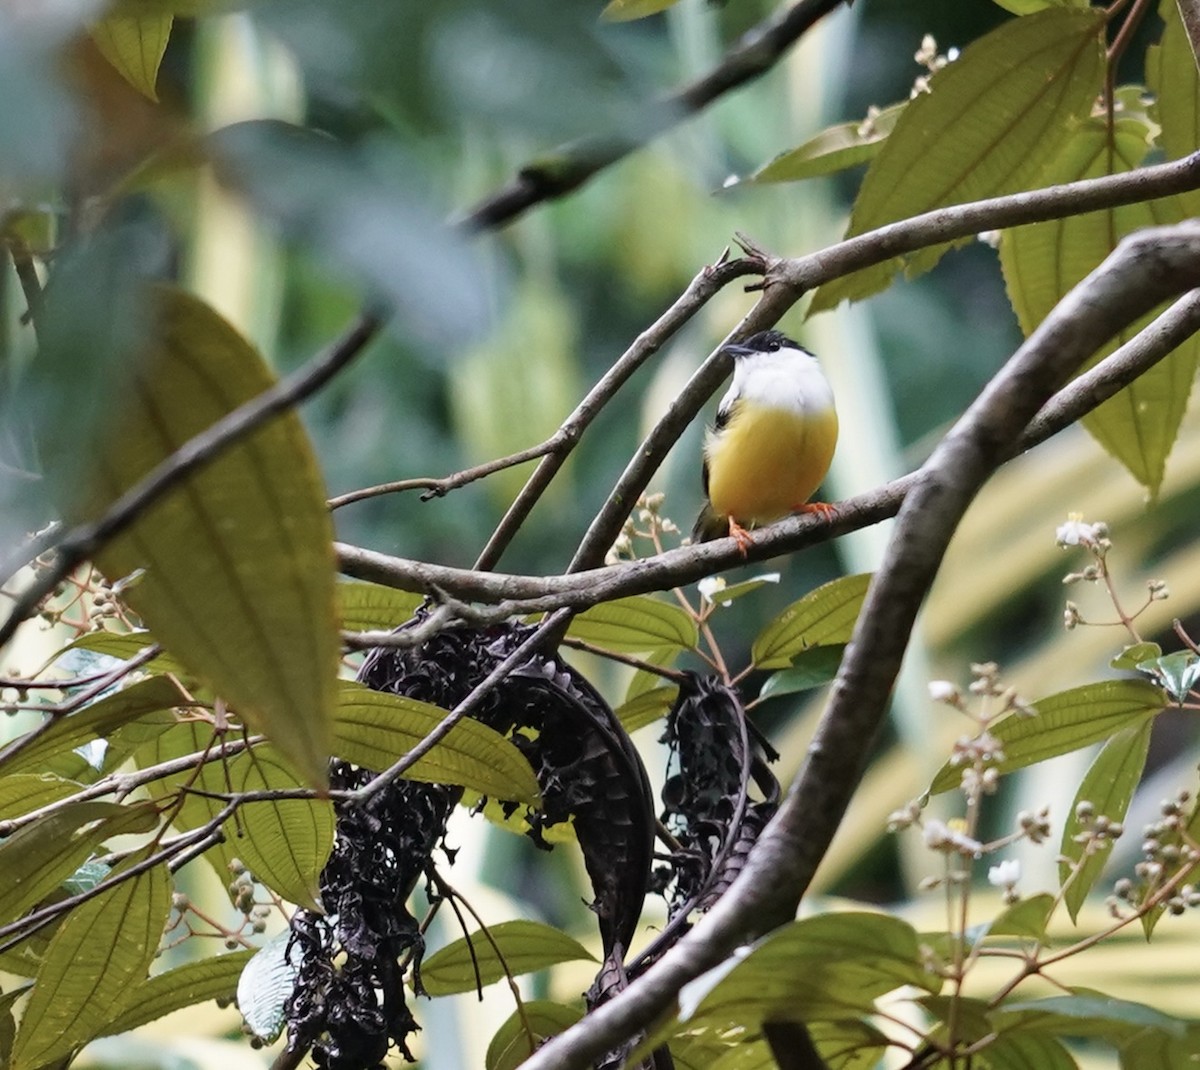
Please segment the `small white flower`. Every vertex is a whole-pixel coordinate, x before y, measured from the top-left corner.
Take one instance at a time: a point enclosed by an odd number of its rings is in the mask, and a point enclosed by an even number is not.
[[[1078,546],[1091,547],[1096,545],[1100,537],[1100,525],[1087,523],[1083,521],[1081,514],[1073,513],[1068,515],[1068,520],[1056,529],[1056,542],[1059,547]]]
[[[972,857],[978,857],[982,850],[982,843],[968,836],[962,831],[952,827],[957,821],[949,825],[937,819],[930,819],[925,823],[923,831],[924,842],[929,848],[946,853],[958,853]]]
[[[1006,859],[989,868],[987,877],[989,884],[998,888],[1011,889],[1019,882],[1021,875],[1021,868],[1020,861],[1016,859]]]
[[[725,578],[721,576],[710,576],[702,579],[696,584],[701,597],[710,603],[715,601],[715,595],[724,590],[727,585]]]
[[[959,707],[962,699],[961,692],[957,685],[952,682],[944,680],[933,680],[928,685],[929,695],[932,701]]]

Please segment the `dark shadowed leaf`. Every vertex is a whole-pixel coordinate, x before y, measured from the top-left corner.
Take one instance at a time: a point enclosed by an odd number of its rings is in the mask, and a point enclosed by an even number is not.
[[[1077,1070],[1078,1065],[1068,1049],[1055,1037],[1042,1035],[1004,1034],[986,1046],[980,1055],[986,1066],[994,1070],[1028,1070],[1035,1067],[1039,1070]]]
[[[171,880],[165,864],[160,864],[105,891],[73,910],[55,933],[48,946],[14,1043],[12,1070],[36,1070],[103,1033],[132,986],[141,983],[156,952],[170,908]],[[126,864],[135,865],[143,856],[135,855]]]
[[[930,209],[1016,191],[1034,180],[1074,123],[1087,116],[1100,82],[1104,54],[1100,31],[1104,23],[1103,12],[1056,8],[1004,23],[966,48],[959,58],[931,76],[931,90],[910,102],[866,174],[852,213],[849,234],[856,235]],[[857,300],[885,287],[903,264],[910,276],[930,269],[949,246],[943,245],[860,271],[819,288],[810,311],[831,309],[844,299]]]
[[[124,596],[167,649],[207,683],[256,729],[267,733],[310,784],[324,784],[339,647],[334,604],[334,560],[329,517],[317,464],[298,416],[288,412],[233,447],[155,504],[96,557],[101,570],[114,579],[145,570]],[[114,434],[100,454],[87,503],[77,512],[92,518],[153,467],[222,416],[272,385],[273,375],[249,343],[202,301],[180,290],[157,289],[156,339],[139,366],[136,384],[113,415]]]
[[[690,1029],[702,1025],[707,1027],[756,1026],[765,1021],[839,1020],[870,1012],[875,999],[907,983],[934,993],[941,981],[922,965],[917,934],[907,923],[885,915],[854,912],[822,915],[789,924],[756,943],[747,955],[729,969],[719,968],[689,985],[681,995],[679,1020]]]
[[[1141,680],[1119,680],[1086,685],[1050,696],[1034,704],[1038,714],[1027,717],[1011,714],[995,725],[991,731],[1003,744],[1005,759],[995,765],[1002,774],[1105,740],[1123,730],[1153,719],[1165,706],[1165,697],[1160,689]],[[934,779],[929,792],[936,794],[958,786],[961,781],[961,768],[947,763]]]
[[[577,941],[557,929],[533,921],[508,921],[489,927],[487,933],[477,931],[442,948],[424,961],[421,971],[421,979],[430,995],[435,996],[471,991],[479,984],[488,985],[506,976],[516,976],[546,968],[561,962],[580,960],[594,961],[594,957]]]

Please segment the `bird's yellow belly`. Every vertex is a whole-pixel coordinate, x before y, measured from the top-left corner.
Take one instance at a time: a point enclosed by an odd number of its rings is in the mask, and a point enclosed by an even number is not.
[[[838,427],[835,410],[797,416],[794,411],[759,407],[753,409],[744,404],[719,435],[711,435],[705,448],[709,467],[709,499],[716,515],[731,517],[744,526],[769,523],[794,511],[809,500],[828,472],[836,444]]]

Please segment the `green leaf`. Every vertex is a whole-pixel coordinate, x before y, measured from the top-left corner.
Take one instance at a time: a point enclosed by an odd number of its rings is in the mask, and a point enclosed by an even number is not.
[[[233,1000],[242,970],[256,952],[244,950],[219,955],[171,969],[137,985],[130,991],[113,1018],[98,1035],[105,1036],[126,1032],[180,1009],[211,1000]]]
[[[694,650],[698,642],[697,626],[689,614],[679,606],[644,595],[637,595],[597,605],[575,617],[567,632],[568,636],[608,650],[631,653],[656,651],[666,648]]]
[[[608,21],[631,21],[647,17],[661,12],[673,6],[679,0],[611,0],[601,13],[601,19]]]
[[[988,1004],[983,1000],[951,994],[941,995],[922,995],[916,1002],[942,1023],[947,1023],[953,1015],[956,1025],[956,1033],[960,1039],[974,1042],[994,1032]],[[942,1040],[946,1037],[943,1029],[940,1034]]]
[[[1068,7],[1081,9],[1088,7],[1088,0],[993,0],[1001,7],[1017,15],[1026,15],[1053,7]]]
[[[349,681],[340,681],[334,727],[334,751],[339,757],[369,769],[383,769],[394,763],[427,736],[445,717],[448,711],[416,700],[376,691]],[[404,774],[410,779],[459,785],[496,798],[535,804],[540,797],[537,782],[528,761],[512,743],[494,730],[468,717],[454,725],[446,737]]]
[[[238,1005],[246,1026],[252,1034],[270,1043],[280,1036],[285,1023],[285,1007],[294,990],[299,970],[298,962],[289,962],[287,952],[292,932],[288,929],[271,938],[253,956],[241,974],[236,987]]]
[[[752,661],[757,669],[774,669],[790,667],[794,658],[811,647],[842,644],[849,640],[870,581],[870,574],[860,574],[840,578],[821,586],[788,607],[766,625],[755,640],[752,649]]]
[[[1055,897],[1049,893],[1039,893],[1033,896],[1022,899],[1009,907],[990,924],[986,936],[1014,936],[1039,940],[1043,939],[1056,902]]]
[[[88,650],[124,660],[132,658],[156,642],[148,630],[137,630],[129,633],[99,632],[88,633],[72,641],[60,651],[60,655],[73,650]],[[163,651],[142,666],[144,671],[175,674],[185,677],[189,676],[181,663]]]
[[[1168,159],[1182,158],[1193,152],[1200,144],[1200,71],[1181,17],[1177,0],[1163,0],[1158,10],[1165,25],[1160,43],[1147,49],[1145,67],[1147,87],[1155,95],[1152,113],[1160,125],[1159,143]],[[1200,191],[1191,190],[1180,195],[1186,217],[1200,215]]]
[[[1078,1070],[1078,1064],[1062,1042],[1051,1036],[1038,1035],[1004,1034],[983,1048],[978,1057],[991,1070],[1028,1070],[1032,1067],[1042,1070]]]
[[[507,975],[516,976],[547,968],[561,962],[581,960],[595,961],[594,957],[578,942],[561,931],[537,922],[518,920],[490,926],[486,932],[477,931],[442,948],[422,963],[421,979],[429,995],[438,996],[471,991],[499,980]]]
[[[1093,851],[1084,859],[1085,845],[1074,841],[1087,827],[1075,813],[1081,800],[1091,802],[1095,816],[1103,815],[1115,822],[1123,822],[1131,800],[1145,766],[1153,721],[1145,720],[1117,733],[1104,745],[1081,782],[1064,827],[1060,851],[1059,876],[1061,884],[1078,868],[1064,892],[1064,902],[1074,922],[1086,897],[1103,871],[1108,858],[1108,850]]]
[[[0,820],[27,814],[41,807],[71,796],[83,788],[81,783],[48,773],[40,774],[20,774],[0,778]]]
[[[6,1067],[10,1065],[12,1047],[16,1032],[16,1028],[12,1013],[13,1005],[28,992],[28,986],[20,986],[0,995],[0,1066]]]
[[[615,715],[627,732],[631,733],[666,716],[678,697],[679,686],[673,685],[641,693],[615,710]]]
[[[697,585],[701,594],[708,603],[723,607],[738,599],[769,584],[779,584],[782,575],[774,571],[733,584],[726,584],[724,577],[718,576],[708,578]]]
[[[146,804],[123,805],[96,801],[70,804],[19,829],[0,843],[0,924],[15,920],[61,885],[86,861],[98,845],[117,834],[149,831],[157,825],[157,816],[153,807]]]
[[[814,647],[797,655],[792,662],[792,667],[773,674],[764,684],[758,698],[762,699],[810,690],[828,683],[836,677],[845,649],[845,643]]]
[[[151,782],[145,789],[155,801],[170,800],[173,826],[181,831],[189,831],[205,826],[216,817],[224,805],[222,800],[180,790],[185,786],[209,792],[227,793],[233,790],[228,765],[219,758]],[[217,738],[213,725],[205,721],[183,721],[148,741],[135,753],[134,760],[139,768],[144,769],[178,758],[206,753],[215,745]],[[207,849],[201,857],[212,866],[222,886],[228,884],[231,876],[229,864],[232,859],[240,858],[239,841],[234,833]],[[227,832],[236,826],[230,823]]]
[[[126,589],[125,598],[168,650],[217,692],[256,730],[266,733],[311,785],[325,785],[339,644],[334,603],[334,560],[331,525],[318,467],[298,415],[289,411],[230,448],[143,513],[132,526],[97,555],[97,566],[114,580],[144,568],[140,581]],[[145,352],[123,406],[110,415],[111,438],[97,452],[96,467],[74,519],[99,517],[115,498],[209,425],[271,386],[275,378],[253,347],[205,303],[181,290],[157,288],[155,343]]]
[[[137,17],[108,17],[93,25],[90,30],[91,37],[104,58],[137,90],[152,101],[157,101],[156,83],[158,70],[169,40],[174,18],[170,13]]]
[[[365,581],[345,581],[337,583],[336,590],[341,626],[344,630],[390,630],[406,622],[424,599],[423,595],[405,591],[401,591]]]
[[[1184,206],[1177,196],[1006,230],[1000,245],[1001,262],[1009,297],[1025,335],[1031,334],[1060,300],[1109,255],[1123,236],[1148,226],[1172,223],[1184,218]],[[1193,338],[1083,419],[1084,426],[1102,446],[1154,495],[1162,480],[1166,461],[1177,436],[1200,355],[1200,341]],[[1148,152],[1151,129],[1146,121],[1132,114],[1117,121],[1111,139],[1103,119],[1091,119],[1074,130],[1042,177],[1049,184],[1135,170]],[[1143,329],[1166,305],[1140,318],[1103,346],[1082,370],[1086,370]]]
[[[870,113],[865,119],[831,126],[797,147],[779,154],[753,174],[750,181],[760,184],[795,181],[833,173],[868,162],[877,155],[909,102],[905,101]]]
[[[1090,684],[1050,696],[1034,704],[1036,716],[1010,714],[990,730],[1002,743],[1006,757],[994,767],[1004,774],[1107,739],[1122,730],[1150,720],[1165,708],[1165,697],[1160,689],[1140,680],[1118,680]],[[938,773],[929,789],[931,794],[937,794],[958,786],[961,781],[961,768],[948,762]]]
[[[731,1025],[754,1027],[765,1021],[806,1021],[814,1019],[842,1019],[873,1011],[873,1000],[907,983],[934,992],[941,983],[922,963],[917,934],[908,923],[887,915],[859,912],[820,915],[788,924],[759,941],[729,969],[720,967],[692,983],[680,1003],[679,1021],[691,1027]]]
[[[1193,1027],[1185,1038],[1178,1038],[1150,1030],[1135,1034],[1133,1038],[1121,1044],[1119,1050],[1121,1070],[1145,1070],[1152,1067],[1156,1070],[1194,1070],[1196,1063],[1196,1054],[1200,1047],[1200,1032]]]
[[[489,1044],[485,1058],[485,1070],[514,1070],[529,1057],[541,1041],[557,1035],[582,1018],[583,1011],[581,1007],[545,1000],[525,1001],[520,1011],[514,1012],[499,1028]],[[532,1042],[526,1027],[533,1032]]]
[[[187,697],[169,677],[156,676],[136,682],[74,713],[57,718],[28,745],[0,763],[0,767],[6,775],[43,766],[56,755],[66,752],[94,739],[106,736],[121,726],[145,715],[183,703]]]
[[[1103,11],[1055,9],[1008,21],[968,46],[959,58],[931,76],[930,90],[909,103],[869,168],[852,211],[849,237],[931,209],[1021,190],[1036,178],[1073,124],[1086,118],[1099,87],[1103,68]],[[930,269],[950,246],[942,245],[859,271],[819,288],[809,312],[831,309],[844,299],[856,300],[883,289],[903,264],[910,276]]]
[[[1109,666],[1114,669],[1129,671],[1135,671],[1140,663],[1161,656],[1161,648],[1158,644],[1150,642],[1141,642],[1125,646],[1121,653],[1110,661]]]
[[[332,802],[315,799],[287,799],[246,803],[240,810],[241,835],[233,846],[254,877],[292,903],[321,912],[318,900],[318,878],[332,848],[335,820]],[[229,774],[234,790],[241,793],[302,786],[295,771],[268,747],[259,747],[239,755],[230,763]]]
[[[1103,993],[1080,989],[1073,994],[1034,1000],[1020,1000],[1004,1003],[993,1015],[994,1024],[1000,1033],[1018,1032],[1076,1036],[1099,1036],[1118,1044],[1143,1030],[1149,1030],[1178,1039],[1188,1036],[1189,1023],[1142,1004],[1110,997]]]
[[[1188,650],[1182,650],[1160,657],[1151,657],[1136,664],[1137,669],[1155,678],[1168,694],[1178,703],[1182,703],[1200,678],[1200,657]]]
[[[631,678],[625,693],[626,703],[644,693],[663,686],[664,679],[662,675],[646,669],[638,669]],[[667,647],[659,650],[644,652],[638,656],[641,661],[662,668],[671,668],[678,659],[681,652],[678,647]]]
[[[50,941],[14,1042],[11,1070],[34,1070],[65,1055],[103,1033],[133,986],[141,983],[156,952],[170,908],[171,880],[166,865],[162,863],[105,891],[71,911]],[[143,860],[140,854],[127,861],[127,866]]]
[[[883,1053],[889,1046],[889,1041],[881,1031],[865,1021],[851,1019],[831,1022],[814,1022],[809,1025],[809,1032],[814,1044],[830,1070],[876,1070]],[[769,1070],[774,1070],[774,1060],[766,1065]]]

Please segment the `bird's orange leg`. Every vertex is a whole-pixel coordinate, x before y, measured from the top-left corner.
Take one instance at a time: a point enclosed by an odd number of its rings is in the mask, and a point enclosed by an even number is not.
[[[751,544],[750,532],[739,524],[732,516],[728,518],[729,535],[735,540],[742,558],[746,558]]]
[[[826,520],[832,519],[836,511],[835,506],[829,503],[812,501],[805,503],[797,507],[795,512],[804,513],[816,513]]]

